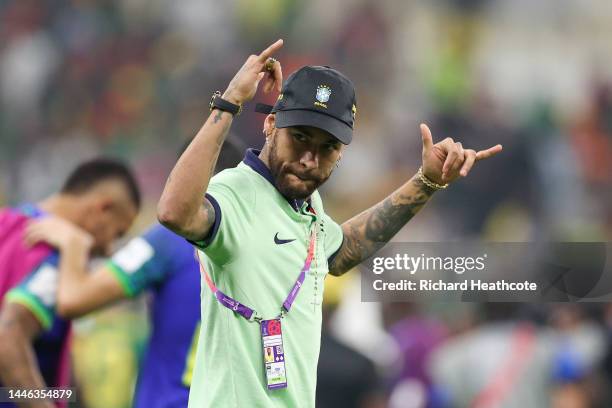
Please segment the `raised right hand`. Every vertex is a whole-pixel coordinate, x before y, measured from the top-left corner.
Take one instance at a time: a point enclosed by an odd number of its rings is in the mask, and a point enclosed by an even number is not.
[[[268,92],[275,88],[280,92],[282,84],[282,71],[280,63],[276,60],[271,71],[267,71],[266,66],[266,61],[283,46],[283,40],[279,39],[263,51],[258,55],[251,55],[233,78],[222,96],[222,98],[235,104],[242,104],[252,99],[256,93],[258,85],[262,79],[266,78],[264,86],[264,92]]]
[[[476,151],[472,149],[464,149],[460,142],[455,142],[452,138],[448,137],[434,145],[431,131],[427,125],[421,123],[420,127],[423,145],[422,156],[422,164],[423,174],[429,179],[439,184],[444,184],[452,182],[460,177],[466,177],[476,161],[486,159],[495,155],[502,151],[502,146],[499,144],[484,150]]]

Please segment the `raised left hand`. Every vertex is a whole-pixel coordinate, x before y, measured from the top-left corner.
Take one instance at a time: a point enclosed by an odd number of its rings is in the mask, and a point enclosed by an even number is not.
[[[27,244],[32,246],[40,242],[45,242],[54,247],[60,250],[65,249],[73,245],[83,245],[90,248],[93,246],[94,240],[91,235],[79,227],[62,218],[54,216],[48,216],[31,221],[26,228],[24,238]]]
[[[264,84],[263,88],[266,93],[274,89],[280,92],[282,85],[282,71],[280,62],[275,61],[270,70],[267,69],[266,64],[269,58],[277,52],[283,46],[283,40],[279,39],[257,55],[251,55],[230,82],[222,97],[231,102],[237,104],[242,104],[252,99],[256,92],[260,81],[264,79]]]
[[[455,141],[449,137],[433,145],[433,140],[431,132],[427,125],[421,123],[420,128],[423,143],[422,160],[423,174],[430,180],[438,184],[446,184],[455,180],[460,177],[466,177],[476,161],[482,160],[493,156],[502,151],[502,145],[498,144],[485,150],[476,151],[472,149],[464,149],[461,143]]]

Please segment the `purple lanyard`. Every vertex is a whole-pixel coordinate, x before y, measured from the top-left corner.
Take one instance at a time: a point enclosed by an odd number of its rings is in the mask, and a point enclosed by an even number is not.
[[[242,316],[249,321],[260,321],[263,319],[258,316],[256,312],[252,309],[220,291],[216,286],[203,266],[198,251],[196,251],[200,267],[201,272],[204,276],[207,284],[217,299],[220,304]],[[316,228],[314,228],[311,234],[306,260],[297,279],[282,305],[281,309],[280,318],[284,317],[290,310],[301,288],[307,274],[310,270],[316,243]]]

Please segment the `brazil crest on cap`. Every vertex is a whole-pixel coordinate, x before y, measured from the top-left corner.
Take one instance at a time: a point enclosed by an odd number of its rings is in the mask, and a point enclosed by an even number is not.
[[[285,82],[278,99],[271,112],[276,113],[276,127],[281,128],[295,126],[311,126],[324,130],[344,144],[348,144],[352,141],[352,137],[356,113],[356,101],[354,87],[352,83],[348,78],[338,71],[326,66],[304,66],[290,75]]]

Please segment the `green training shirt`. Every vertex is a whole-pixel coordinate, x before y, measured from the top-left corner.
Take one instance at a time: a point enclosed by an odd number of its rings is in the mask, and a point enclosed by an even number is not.
[[[216,209],[216,221],[206,241],[197,243],[204,266],[219,290],[255,310],[264,320],[277,317],[282,304],[295,282],[306,259],[311,227],[317,230],[317,239],[312,266],[289,313],[282,321],[283,343],[285,352],[288,388],[276,390],[267,390],[259,324],[249,321],[219,303],[202,278],[201,285],[201,307],[202,323],[196,355],[188,408],[221,407],[315,407],[316,378],[320,344],[324,280],[328,272],[328,259],[334,255],[341,246],[343,238],[341,227],[325,214],[319,194],[315,192],[307,202],[290,202],[279,193],[266,166],[257,156],[257,151],[249,149],[244,160],[237,167],[223,171],[212,178],[206,195]]]

